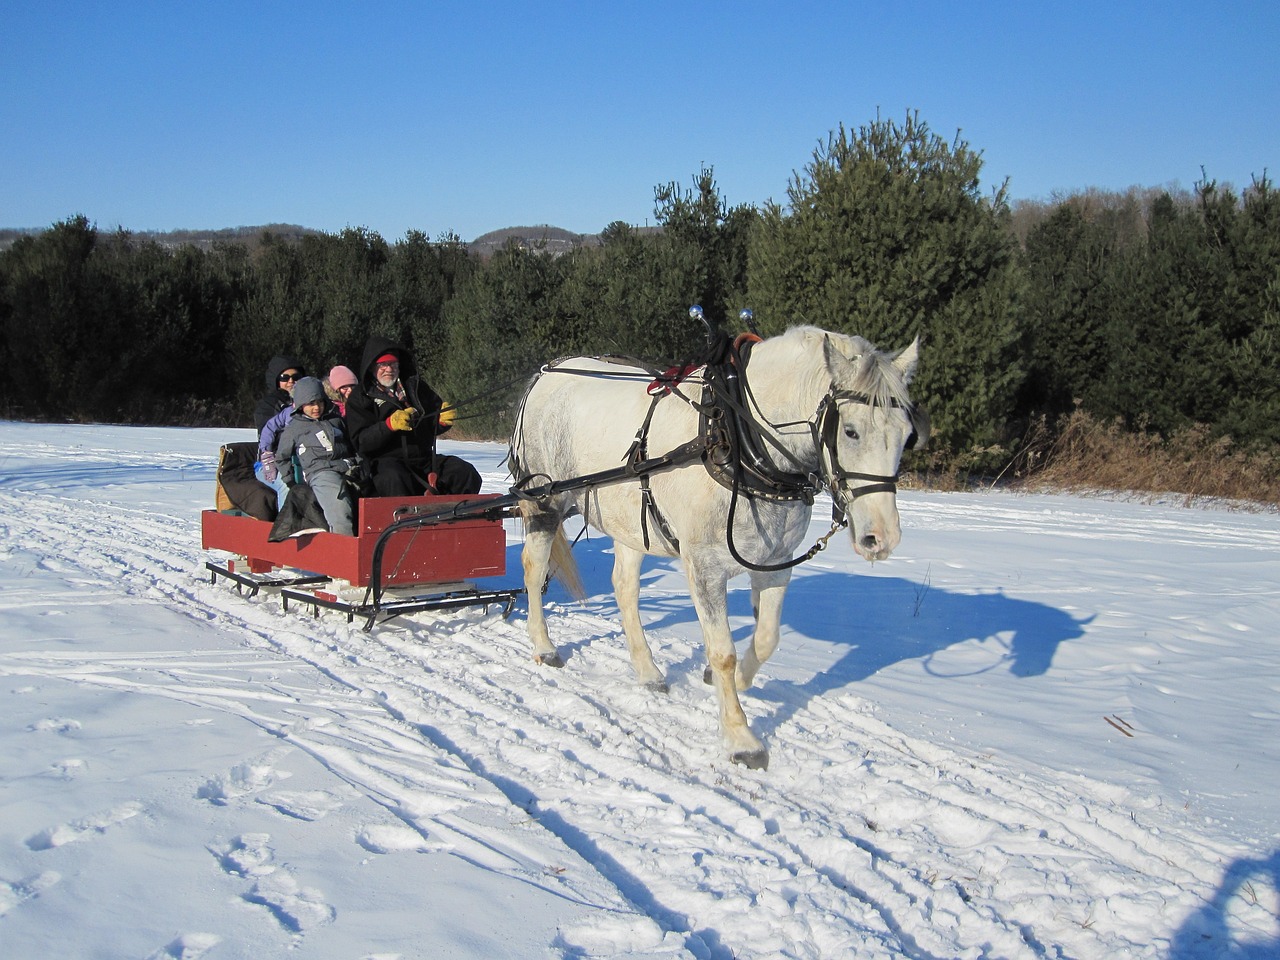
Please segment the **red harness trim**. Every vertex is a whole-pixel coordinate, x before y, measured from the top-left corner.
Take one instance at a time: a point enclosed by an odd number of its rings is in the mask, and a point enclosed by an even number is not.
[[[660,396],[670,394],[675,387],[695,371],[701,368],[701,364],[687,364],[683,366],[677,365],[671,367],[650,383],[646,389],[647,394],[651,396]]]
[[[678,365],[670,367],[649,384],[645,391],[651,396],[664,396],[671,393],[673,389],[704,365],[699,363],[690,363],[682,366]],[[739,334],[733,341],[733,351],[736,355],[747,345],[762,342],[762,337],[756,334],[747,332]]]

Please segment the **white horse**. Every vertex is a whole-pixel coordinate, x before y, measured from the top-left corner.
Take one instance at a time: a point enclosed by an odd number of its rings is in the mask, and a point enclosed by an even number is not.
[[[641,565],[645,553],[682,559],[703,633],[711,679],[718,697],[720,729],[732,761],[753,768],[767,768],[768,752],[750,729],[738,698],[778,644],[782,604],[793,558],[809,527],[814,488],[825,488],[848,517],[855,551],[869,561],[886,559],[901,540],[894,486],[903,449],[927,428],[906,394],[917,364],[918,340],[894,357],[877,350],[866,340],[803,326],[753,344],[740,369],[701,367],[669,392],[654,388],[654,371],[608,359],[570,358],[545,367],[529,388],[519,410],[511,442],[511,472],[534,496],[521,504],[527,530],[522,562],[529,605],[528,624],[535,660],[555,667],[563,664],[549,637],[541,599],[551,564],[571,588],[577,574],[560,523],[572,509],[614,541],[613,583],[634,670],[640,682],[657,691],[668,689],[645,639],[637,606]],[[756,620],[753,639],[739,662],[727,618],[726,582],[748,571]],[[702,393],[717,371],[745,375],[741,403],[715,403],[723,394]],[[735,419],[738,436],[726,447],[723,425]],[[755,470],[734,471],[742,454],[755,458]],[[574,483],[574,477],[604,475],[607,482]],[[613,475],[627,463],[641,466],[620,479]]]

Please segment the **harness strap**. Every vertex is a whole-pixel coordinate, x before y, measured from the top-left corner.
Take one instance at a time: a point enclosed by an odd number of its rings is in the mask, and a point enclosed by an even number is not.
[[[638,473],[642,501],[640,521],[644,547],[646,551],[650,549],[649,526],[650,516],[660,532],[678,554],[680,545],[669,522],[658,506],[650,485],[651,470]],[[641,463],[648,459],[647,448],[648,431],[659,401],[670,393],[670,388],[656,393],[651,387],[650,392],[652,398],[648,411],[632,445],[623,459],[632,464]]]
[[[834,507],[842,513],[846,512],[850,503],[859,497],[876,493],[896,493],[899,473],[890,476],[844,470],[836,458],[836,433],[839,427],[837,404],[841,401],[868,404],[873,404],[872,399],[864,394],[846,391],[833,391],[824,399],[812,424],[815,445],[820,458],[829,456],[831,463],[820,463],[830,488]],[[847,485],[850,480],[867,481],[856,487]],[[891,399],[890,406],[899,407],[903,405]]]

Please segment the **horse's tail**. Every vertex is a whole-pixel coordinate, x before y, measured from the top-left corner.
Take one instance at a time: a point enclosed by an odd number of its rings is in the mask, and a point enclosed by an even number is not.
[[[550,575],[557,579],[575,601],[581,602],[586,599],[586,591],[581,579],[579,569],[562,525],[557,525],[550,554]],[[537,506],[529,501],[523,501],[519,504],[522,518],[527,529]]]
[[[569,542],[562,527],[558,527],[552,544],[551,563],[552,574],[556,577],[574,600],[582,603],[586,598],[586,590],[581,580],[580,573]]]

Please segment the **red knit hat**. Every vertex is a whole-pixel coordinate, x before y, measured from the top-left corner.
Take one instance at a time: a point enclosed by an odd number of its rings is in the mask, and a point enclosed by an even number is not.
[[[399,357],[396,355],[391,353],[387,353],[380,356],[375,360],[375,364],[395,363],[399,363]]]

